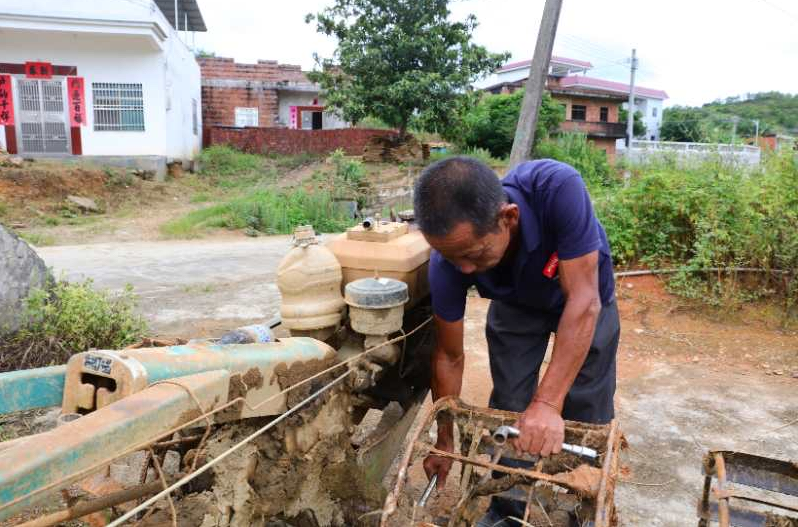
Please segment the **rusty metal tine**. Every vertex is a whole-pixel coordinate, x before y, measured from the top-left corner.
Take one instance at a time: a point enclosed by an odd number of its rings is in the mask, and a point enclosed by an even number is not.
[[[617,477],[621,439],[619,425],[618,421],[614,419],[611,423],[607,443],[606,455],[602,467],[602,476],[596,503],[596,508],[595,527],[609,527],[612,523],[614,504],[613,500],[607,499],[609,493],[614,493],[615,479]]]
[[[535,485],[529,485],[529,490],[527,498],[527,502],[523,518],[523,522],[527,522],[531,513],[532,499],[534,496]],[[537,471],[542,471],[544,459],[540,458],[536,464],[535,469]],[[551,521],[537,498],[535,498],[538,502],[538,504],[546,515],[546,517],[550,526],[551,527]]]
[[[551,482],[567,488],[575,490],[589,496],[595,496],[595,490],[575,486],[573,478],[564,477],[557,475],[552,475],[535,471],[501,465],[495,463],[478,460],[469,460],[464,456],[440,450],[428,444],[426,446],[431,454],[452,459],[464,463],[470,463],[485,468],[509,474],[514,474],[537,480]]]
[[[473,428],[472,440],[468,452],[468,458],[472,458],[476,453],[482,438],[483,425],[481,419]],[[469,464],[464,464],[461,476],[461,486],[463,487],[462,496],[466,496],[470,491],[470,487],[469,483],[472,470],[473,472],[473,465]]]
[[[717,481],[717,489],[720,493],[725,490],[726,482],[726,475],[725,462],[722,453],[717,452],[714,456],[715,464],[715,470]],[[720,527],[730,527],[729,508],[729,500],[727,496],[719,495],[718,504],[718,519]]]
[[[389,518],[396,510],[400,496],[403,490],[408,468],[417,444],[419,443],[419,438],[424,431],[428,430],[432,422],[437,416],[439,412],[445,409],[449,409],[456,404],[457,399],[454,397],[444,397],[435,402],[432,409],[421,426],[416,430],[408,447],[399,465],[399,470],[397,476],[397,483],[393,490],[389,494],[386,499],[380,521],[380,527],[384,527],[387,523]]]

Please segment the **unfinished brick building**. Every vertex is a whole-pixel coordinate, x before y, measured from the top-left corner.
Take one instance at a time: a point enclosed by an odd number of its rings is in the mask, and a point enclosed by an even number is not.
[[[199,59],[202,79],[202,107],[205,126],[270,127],[314,130],[344,128],[349,125],[325,110],[317,85],[309,81],[300,66],[280,64],[276,61],[260,60],[254,64],[235,63],[232,58],[213,57]]]

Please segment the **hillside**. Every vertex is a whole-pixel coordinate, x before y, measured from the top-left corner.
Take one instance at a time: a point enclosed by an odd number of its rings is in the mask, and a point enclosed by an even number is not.
[[[666,109],[663,116],[662,136],[664,140],[690,141],[728,141],[731,137],[734,117],[739,118],[736,137],[752,137],[755,132],[755,120],[759,120],[759,134],[767,133],[798,134],[798,95],[794,95],[777,92],[764,92],[732,97],[706,104],[700,107],[684,107],[678,106]]]

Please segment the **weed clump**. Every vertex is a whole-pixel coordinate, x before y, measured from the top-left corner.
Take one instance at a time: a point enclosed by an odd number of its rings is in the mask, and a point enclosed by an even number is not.
[[[135,312],[136,297],[130,286],[118,293],[96,290],[91,279],[78,283],[70,283],[64,280],[57,281],[48,289],[35,289],[26,300],[24,322],[20,329],[0,343],[0,371],[5,371],[47,366],[66,362],[72,354],[85,351],[91,348],[118,349],[140,340],[147,330],[147,326],[143,318]]]

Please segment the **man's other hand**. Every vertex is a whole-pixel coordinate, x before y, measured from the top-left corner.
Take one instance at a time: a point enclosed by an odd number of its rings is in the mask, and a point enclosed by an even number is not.
[[[515,439],[514,444],[517,452],[527,452],[532,455],[539,455],[544,457],[560,452],[564,439],[564,422],[560,414],[554,408],[544,403],[534,401],[522,415],[516,425],[520,432],[519,437]]]
[[[452,466],[453,460],[449,458],[438,456],[431,454],[423,461],[423,466],[428,479],[431,479],[434,474],[438,474],[438,480],[436,486],[439,489],[445,486],[446,479]],[[436,443],[436,448],[443,451],[452,452],[454,451],[453,441],[442,441],[439,439]]]

